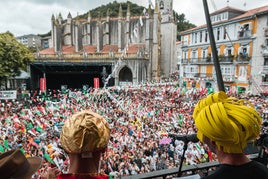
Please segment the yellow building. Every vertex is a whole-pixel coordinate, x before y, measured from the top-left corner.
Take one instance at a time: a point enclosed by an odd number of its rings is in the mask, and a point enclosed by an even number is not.
[[[226,91],[238,92],[242,92],[245,90],[249,90],[256,94],[265,91],[262,85],[264,79],[255,74],[262,69],[266,62],[268,54],[265,53],[265,49],[261,51],[257,47],[266,42],[268,38],[264,33],[268,26],[268,6],[266,6],[246,11],[227,6],[210,14],[216,45],[219,60],[224,84]],[[211,87],[217,90],[218,86],[209,37],[206,24],[192,29],[182,32],[182,49],[181,70],[183,70],[181,78],[185,86],[189,88],[193,87],[200,88],[206,88]]]

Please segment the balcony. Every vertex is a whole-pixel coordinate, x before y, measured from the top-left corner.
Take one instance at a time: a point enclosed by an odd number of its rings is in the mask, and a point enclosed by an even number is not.
[[[200,74],[199,73],[189,72],[184,72],[183,76],[187,78],[192,78],[199,77]]]
[[[249,63],[249,61],[250,61],[252,57],[247,54],[241,54],[237,56],[235,60],[237,64],[238,63]]]
[[[222,63],[233,63],[234,57],[233,55],[227,56],[221,56],[221,55],[217,58],[219,58],[219,62]]]
[[[268,56],[268,46],[262,46],[262,52],[263,56]]]
[[[242,39],[251,38],[252,36],[251,30],[240,30],[242,31],[238,31],[238,39]]]
[[[183,46],[181,47],[187,47],[189,45],[187,39],[186,41],[182,41],[181,45]]]
[[[199,77],[204,78],[211,78],[212,77],[212,73],[199,73]]]
[[[235,76],[233,75],[222,75],[223,81],[226,82],[234,82],[235,80]]]
[[[181,59],[181,63],[184,64],[188,64],[188,59]]]
[[[268,72],[268,65],[264,65],[263,67],[263,71],[266,75]]]

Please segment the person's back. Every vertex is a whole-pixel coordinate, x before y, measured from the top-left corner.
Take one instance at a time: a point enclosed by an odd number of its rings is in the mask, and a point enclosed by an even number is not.
[[[61,174],[56,177],[58,179],[107,179],[110,177],[108,175],[100,173],[101,155],[106,150],[110,137],[110,129],[107,121],[101,116],[91,111],[82,111],[75,114],[64,123],[60,137],[60,143],[62,147],[68,155],[70,160],[70,165],[69,170],[67,174]],[[53,177],[47,177],[48,179]],[[55,179],[55,172],[54,177]]]
[[[229,97],[223,92],[217,92],[210,95],[204,99],[200,100],[195,107],[193,115],[197,129],[198,129],[197,136],[200,141],[205,143],[209,146],[210,150],[216,154],[220,164],[215,172],[204,178],[209,179],[268,179],[268,171],[267,167],[260,163],[249,159],[243,152],[244,149],[248,142],[256,139],[260,132],[260,127],[262,120],[259,114],[249,102]]]
[[[237,166],[226,164],[221,164],[216,172],[204,178],[209,179],[253,179],[266,179],[268,178],[268,174],[267,167],[260,163],[255,161],[251,161],[247,163],[242,165]]]

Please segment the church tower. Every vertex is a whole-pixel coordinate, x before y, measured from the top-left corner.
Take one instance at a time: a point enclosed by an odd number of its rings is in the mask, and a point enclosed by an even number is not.
[[[173,12],[173,0],[156,0],[156,4],[158,5],[162,20],[161,21],[162,23],[167,22],[169,22],[174,21]]]
[[[161,14],[161,58],[160,62],[161,66],[161,76],[164,77],[169,77],[176,69],[176,64],[177,60],[176,55],[176,50],[177,28],[177,24],[175,21],[173,13],[173,0],[156,0],[156,5],[159,9],[159,13]]]

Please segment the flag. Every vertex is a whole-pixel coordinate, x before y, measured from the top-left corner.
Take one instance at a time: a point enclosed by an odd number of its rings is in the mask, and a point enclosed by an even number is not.
[[[139,17],[141,28],[143,25],[142,16],[140,16],[140,19]]]
[[[144,17],[145,16],[147,15],[146,8],[144,8],[143,13]]]
[[[20,147],[20,151],[24,154],[25,154],[25,150],[23,147],[21,149]]]
[[[54,162],[51,158],[46,152],[44,155],[44,158],[49,162],[53,164],[54,164]]]
[[[4,147],[7,149],[9,149],[9,144],[8,140],[4,140]]]
[[[149,0],[149,5],[150,5],[153,10],[154,8],[154,6],[151,0]]]
[[[0,143],[0,152],[3,153],[5,152],[4,148]]]

